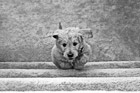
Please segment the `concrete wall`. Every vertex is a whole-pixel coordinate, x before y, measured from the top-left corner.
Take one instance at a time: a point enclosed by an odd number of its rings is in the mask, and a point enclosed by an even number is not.
[[[91,43],[93,50],[93,56],[91,61],[112,60],[131,60],[133,59],[133,55],[130,51],[128,46],[127,48],[123,43],[117,36],[117,34],[110,30],[108,30],[110,25],[108,23],[110,15],[110,10],[111,12],[114,8],[114,7],[106,5],[107,0],[0,0],[0,61],[51,61],[51,59],[50,52],[53,45],[54,40],[51,38],[45,38],[48,33],[52,33],[54,31],[58,28],[58,22],[62,22],[64,28],[65,27],[74,26],[78,26],[84,28],[89,27],[93,30],[94,36],[94,38],[90,39],[89,42]],[[106,31],[110,31],[109,33]]]

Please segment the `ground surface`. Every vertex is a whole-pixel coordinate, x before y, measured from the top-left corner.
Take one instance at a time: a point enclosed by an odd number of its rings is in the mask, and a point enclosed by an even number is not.
[[[86,64],[84,69],[79,71],[80,70],[63,70],[57,69],[53,63],[49,62],[31,62],[33,63],[27,62],[8,62],[4,62],[0,63],[0,90],[3,91],[57,91],[62,91],[87,90],[92,90],[113,91],[140,91],[140,71],[139,66],[140,68],[140,63],[139,61],[127,62],[129,61],[114,62],[116,61],[112,62],[100,62],[94,63],[96,62],[90,62]]]

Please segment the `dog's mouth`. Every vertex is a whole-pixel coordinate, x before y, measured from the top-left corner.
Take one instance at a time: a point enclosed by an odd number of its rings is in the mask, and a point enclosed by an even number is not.
[[[68,58],[69,60],[73,60],[75,58]]]

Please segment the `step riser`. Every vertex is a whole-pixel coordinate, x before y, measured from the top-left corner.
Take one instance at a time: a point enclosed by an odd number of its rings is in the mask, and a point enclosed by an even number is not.
[[[43,69],[42,70],[40,69],[41,70],[33,69],[28,69],[30,70],[24,69],[0,69],[0,77],[2,78],[21,77],[27,77],[25,78],[32,77],[140,77],[140,69],[101,69],[85,70],[80,71],[74,70],[66,70],[50,69],[45,69],[47,70]]]
[[[0,62],[0,69],[56,69],[56,66],[51,62]]]
[[[57,69],[55,65],[51,62],[0,62],[0,69]],[[140,68],[140,62],[138,61],[125,61],[119,62],[115,61],[117,62],[89,62],[85,65],[85,69],[102,69],[113,68],[111,69],[116,68]]]
[[[140,91],[140,78],[107,78],[52,78],[54,79],[46,78],[29,78],[31,79],[21,78],[13,79],[9,78],[11,79],[0,79],[0,90],[3,91],[36,91],[46,91],[44,90],[51,91],[60,91],[64,90],[66,91],[83,90],[104,90],[111,91],[115,90],[124,91]]]

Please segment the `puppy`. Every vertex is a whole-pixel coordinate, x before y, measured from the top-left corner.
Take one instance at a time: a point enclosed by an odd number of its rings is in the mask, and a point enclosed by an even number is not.
[[[62,69],[75,69],[79,70],[84,68],[84,65],[88,62],[92,52],[90,45],[87,42],[86,44],[85,37],[83,37],[88,35],[89,37],[93,37],[92,33],[90,29],[81,29],[74,27],[63,29],[62,28],[61,23],[59,23],[59,29],[53,34],[53,38],[55,38],[55,44],[53,48],[52,47],[52,51],[51,54],[53,63],[59,68]]]

